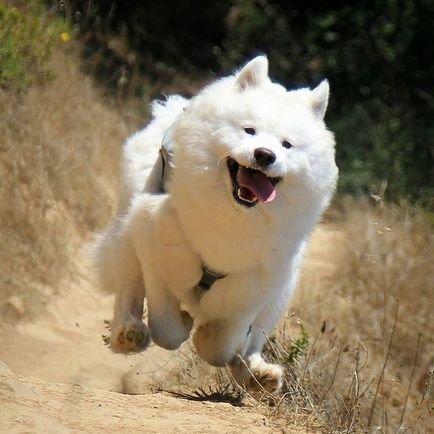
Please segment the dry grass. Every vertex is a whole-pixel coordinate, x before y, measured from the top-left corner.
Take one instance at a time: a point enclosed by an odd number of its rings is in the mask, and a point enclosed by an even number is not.
[[[91,80],[78,71],[78,60],[75,55],[57,50],[50,66],[55,74],[54,81],[44,86],[36,86],[20,96],[0,90],[0,129],[2,139],[0,145],[0,255],[1,268],[0,279],[0,314],[10,319],[35,312],[39,310],[58,280],[68,269],[68,265],[83,237],[106,223],[115,202],[120,145],[131,129],[131,122],[126,122],[129,113],[120,113],[95,88]]]
[[[287,389],[289,393],[283,401],[291,410],[292,418],[297,408],[314,413],[321,418],[330,432],[428,432],[432,415],[432,372],[434,360],[434,324],[431,316],[434,311],[432,245],[432,225],[424,212],[404,206],[384,206],[382,201],[374,205],[364,201],[344,200],[333,210],[333,219],[324,225],[328,230],[317,234],[317,242],[312,245],[292,308],[308,330],[311,344],[307,355],[295,365],[288,365]],[[278,342],[270,348],[278,360],[285,361],[294,331],[294,319],[289,318],[281,323]]]

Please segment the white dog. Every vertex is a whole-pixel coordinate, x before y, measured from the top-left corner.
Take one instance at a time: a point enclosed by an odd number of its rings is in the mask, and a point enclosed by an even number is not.
[[[285,309],[296,281],[306,240],[332,197],[338,173],[334,160],[334,138],[323,122],[329,95],[328,81],[324,81],[312,90],[306,88],[290,91],[268,79],[268,60],[262,55],[249,62],[240,72],[211,84],[190,100],[175,96],[153,105],[153,120],[146,128],[130,138],[124,148],[124,186],[118,216],[98,241],[97,261],[104,287],[116,292],[111,344],[113,351],[126,353],[143,351],[151,339],[162,348],[175,349],[188,338],[194,321],[195,327],[193,341],[199,355],[213,366],[229,366],[236,379],[250,389],[278,390],[282,382],[282,367],[264,361],[261,353],[267,336]],[[149,328],[142,322],[144,297],[147,298]]]

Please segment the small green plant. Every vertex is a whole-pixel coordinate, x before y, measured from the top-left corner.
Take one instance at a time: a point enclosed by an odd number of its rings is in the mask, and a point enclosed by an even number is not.
[[[309,348],[309,334],[299,318],[297,320],[297,325],[300,331],[300,335],[295,339],[291,337],[292,333],[286,326],[280,329],[277,335],[273,335],[269,337],[268,342],[265,348],[265,352],[270,359],[274,362],[284,366],[295,365],[307,352]]]
[[[16,8],[0,5],[0,88],[11,88],[15,90],[22,90],[33,82],[40,82],[50,77],[50,73],[47,63],[55,43],[59,41],[67,42],[70,38],[71,33],[63,19],[57,18],[49,18],[43,8],[34,1],[25,14]]]
[[[301,335],[297,339],[293,340],[288,350],[286,361],[288,363],[293,364],[298,361],[300,357],[306,354],[309,344],[309,336],[306,330],[301,321],[297,321],[298,327],[299,325]]]

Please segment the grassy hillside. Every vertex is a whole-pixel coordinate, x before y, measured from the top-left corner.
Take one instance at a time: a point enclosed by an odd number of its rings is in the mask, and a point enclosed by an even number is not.
[[[115,202],[120,144],[132,130],[132,123],[127,110],[122,115],[115,102],[106,100],[95,87],[89,78],[80,73],[78,57],[72,52],[66,53],[63,48],[56,51],[47,65],[54,77],[44,84],[36,84],[17,95],[14,90],[0,90],[0,127],[2,139],[0,145],[0,201],[2,205],[0,209],[0,255],[2,266],[0,277],[0,311],[3,315],[14,316],[22,311],[30,312],[37,311],[47,295],[39,293],[47,283],[52,285],[67,272],[70,259],[85,237],[107,222]]]
[[[432,231],[432,215],[404,204],[392,206],[378,198],[367,200],[340,199],[328,214],[326,224],[332,234],[313,246],[309,261],[306,265],[291,311],[270,343],[269,353],[288,366],[286,392],[273,401],[269,413],[279,418],[287,418],[289,422],[303,412],[321,420],[326,432],[362,432],[370,427],[371,432],[396,432],[399,426],[414,432],[429,432],[429,412],[432,405],[432,373],[434,358]],[[0,262],[0,312],[2,319],[13,321],[37,314],[56,290],[59,280],[75,274],[71,264],[75,253],[92,234],[105,225],[113,212],[117,197],[120,146],[124,139],[144,121],[136,110],[138,102],[104,96],[93,81],[81,72],[82,61],[77,54],[79,48],[58,33],[53,43],[51,57],[44,58],[44,66],[51,74],[43,80],[30,80],[18,91],[16,86],[0,87]]]

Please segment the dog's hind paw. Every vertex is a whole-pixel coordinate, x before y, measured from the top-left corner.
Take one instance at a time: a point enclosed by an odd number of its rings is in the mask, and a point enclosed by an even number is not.
[[[131,320],[120,325],[113,329],[111,336],[111,348],[113,352],[126,354],[131,353],[137,353],[145,350],[148,346],[150,342],[150,335],[148,327],[140,320]]]
[[[248,389],[254,392],[261,392],[265,391],[271,393],[279,391],[282,386],[283,370],[281,366],[264,362],[263,362],[259,368],[254,369],[247,385]]]
[[[255,393],[276,393],[281,389],[283,381],[283,369],[280,365],[268,363],[258,355],[254,355],[246,360],[237,360],[230,364],[230,368],[235,380],[249,391]]]

